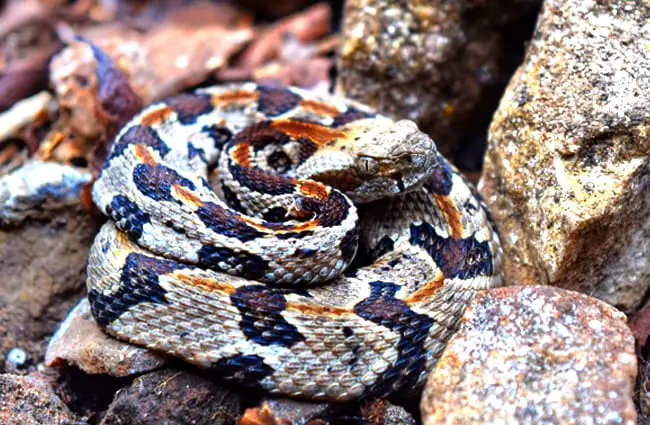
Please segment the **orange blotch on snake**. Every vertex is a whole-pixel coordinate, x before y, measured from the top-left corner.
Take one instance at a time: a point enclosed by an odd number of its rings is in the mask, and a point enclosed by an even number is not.
[[[419,302],[430,299],[438,290],[444,286],[444,273],[437,273],[439,274],[429,281],[407,298],[404,301],[408,303],[414,303]]]
[[[251,167],[250,156],[250,150],[251,146],[247,143],[239,143],[233,148],[232,155],[233,160],[239,165],[245,167]]]
[[[333,306],[320,305],[312,304],[302,304],[294,302],[287,302],[286,307],[287,310],[292,310],[297,311],[304,314],[322,316],[339,316],[345,314],[355,314],[351,309],[342,308]]]
[[[269,230],[279,233],[277,234],[298,232],[312,230],[320,225],[318,219],[314,219],[296,224],[295,225],[280,223],[266,223],[262,225],[255,220],[245,216],[240,216],[240,219],[257,230],[269,232]]]
[[[462,236],[463,226],[461,219],[461,214],[448,196],[440,195],[435,194],[434,197],[435,202],[438,208],[442,211],[446,221],[448,224],[449,232],[451,237],[457,239]]]
[[[141,124],[145,126],[149,126],[161,123],[169,118],[169,117],[173,112],[173,108],[169,106],[164,106],[149,112],[145,115],[141,117]]]
[[[326,186],[320,183],[312,181],[300,181],[300,190],[303,195],[310,196],[317,198],[321,200],[326,200],[328,196],[328,192]]]
[[[289,227],[287,230],[293,232],[299,232],[304,231],[311,230],[318,226],[319,226],[319,221],[318,219],[314,219],[307,222],[297,224]]]
[[[332,105],[314,100],[301,100],[300,105],[305,111],[319,115],[330,116],[334,116],[339,115],[341,111],[336,107]]]
[[[324,145],[336,139],[344,137],[346,133],[340,130],[334,129],[320,124],[309,122],[288,119],[286,120],[278,120],[271,122],[270,127],[281,131],[293,138],[297,139],[301,137],[307,138],[314,143],[320,146]]]
[[[259,94],[257,91],[237,90],[232,90],[217,94],[212,95],[212,105],[216,107],[227,107],[255,102],[259,98]]]
[[[122,232],[116,232],[116,245],[120,248],[115,251],[122,254],[125,256],[135,249],[135,245],[131,241],[126,233]]]
[[[237,290],[232,284],[218,281],[218,280],[202,277],[189,274],[181,270],[174,272],[174,276],[184,283],[186,283],[209,292],[222,292],[228,295],[232,294]]]
[[[154,157],[151,153],[150,148],[146,145],[138,144],[134,146],[136,157],[143,163],[147,164],[152,165],[156,164],[156,161]]]
[[[184,186],[176,184],[177,185],[173,185],[174,190],[178,198],[184,201],[185,203],[190,204],[196,207],[203,205],[202,200],[195,194]]]

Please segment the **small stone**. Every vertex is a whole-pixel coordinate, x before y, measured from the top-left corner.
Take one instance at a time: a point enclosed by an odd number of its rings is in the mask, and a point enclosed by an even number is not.
[[[577,290],[608,302],[627,313],[636,311],[650,287],[650,182],[648,141],[650,106],[650,24],[650,6],[640,1],[637,7],[623,7],[625,2],[610,0],[546,0],[525,60],[511,80],[491,123],[483,177],[480,185],[503,237],[507,278],[513,285],[533,282]]]
[[[362,407],[362,415],[370,424],[385,425],[416,425],[416,419],[402,407],[391,403],[383,399],[374,400]]]
[[[547,286],[527,286],[495,289],[480,293],[465,311],[460,328],[447,347],[427,383],[421,404],[424,425],[493,423],[506,424],[612,424],[634,425],[637,417],[632,400],[637,363],[634,354],[634,340],[626,324],[624,315],[604,302],[581,294]]]
[[[4,425],[72,425],[77,420],[75,416],[54,392],[50,385],[35,376],[22,376],[7,374],[0,374],[0,423]]]
[[[27,355],[24,349],[20,348],[12,348],[7,354],[6,360],[12,368],[22,368],[27,360]]]
[[[47,366],[54,367],[61,367],[65,365],[75,365],[88,374],[108,374],[113,376],[120,377],[146,372],[163,366],[167,361],[167,357],[161,354],[117,340],[103,333],[91,315],[89,303],[84,297],[71,311],[52,338],[47,349],[45,359]]]
[[[381,425],[416,425],[416,421],[412,415],[406,411],[403,407],[399,406],[392,405],[387,408],[384,417],[384,421]]]
[[[129,387],[118,392],[99,425],[112,425],[135,424],[141,425],[178,424],[211,425],[235,425],[240,412],[240,396],[227,389],[187,371],[165,370],[146,374],[136,379]]]

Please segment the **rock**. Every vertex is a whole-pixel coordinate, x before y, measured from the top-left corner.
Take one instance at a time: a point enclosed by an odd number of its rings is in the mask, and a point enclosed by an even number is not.
[[[630,313],[636,309],[650,286],[650,194],[648,128],[650,109],[650,51],[647,44],[650,37],[650,6],[642,2],[635,5],[613,1],[551,0],[546,2],[524,62],[512,79],[491,124],[488,149],[481,187],[503,236],[508,280],[515,284],[537,282],[585,292]]]
[[[50,67],[51,85],[55,91],[60,112],[51,132],[46,136],[37,154],[43,155],[43,151],[60,162],[68,162],[73,158],[85,158],[95,177],[103,163],[109,147],[118,131],[143,105],[141,87],[135,85],[121,68],[124,61],[115,60],[95,44],[83,38],[79,37],[70,41],[69,46],[53,58]]]
[[[58,397],[47,383],[34,376],[22,376],[6,374],[0,374],[0,422],[4,425],[39,425],[43,424],[54,425],[71,425],[78,420],[75,416]]]
[[[323,402],[315,402],[289,399],[285,398],[273,399],[275,398],[269,398],[262,401],[260,407],[250,408],[246,410],[238,425],[300,425],[304,424],[313,425],[328,425],[327,419],[341,409],[339,405]]]
[[[13,174],[0,178],[0,213],[2,224],[0,228],[0,268],[3,274],[0,295],[0,365],[17,365],[14,361],[6,362],[9,353],[16,349],[23,350],[25,358],[20,369],[28,370],[41,360],[49,337],[69,310],[84,292],[85,268],[88,250],[96,232],[96,224],[82,207],[79,188],[82,181],[90,178],[88,173],[52,173],[51,164],[42,168],[43,174],[36,173],[33,169],[22,179]],[[40,180],[41,175],[55,177],[49,184],[38,185],[48,180]],[[60,175],[62,180],[55,184]],[[29,187],[26,191],[23,184]]]
[[[52,338],[48,346],[45,357],[46,365],[52,367],[60,367],[66,365],[73,365],[90,374],[108,374],[113,376],[120,377],[146,372],[163,366],[167,361],[167,357],[161,354],[114,339],[102,332],[90,313],[90,307],[87,299],[83,298],[73,309]]]
[[[537,7],[538,0],[507,0],[496,2],[479,2],[471,0],[448,1],[348,0],[345,5],[342,42],[338,64],[337,90],[361,101],[394,118],[410,118],[431,134],[446,155],[458,139],[474,129],[477,119],[473,112],[483,113],[488,120],[493,109],[488,108],[484,111],[475,110],[486,88],[494,86],[505,78],[499,61],[503,56],[504,40],[500,33],[503,26],[520,18]]]
[[[384,399],[377,399],[363,404],[359,411],[359,405],[354,403],[342,404],[323,402],[316,402],[301,400],[294,400],[286,398],[265,398],[258,407],[247,409],[237,425],[324,425],[341,422],[348,423],[349,418],[357,418],[358,423],[365,423],[373,425],[416,425],[416,420],[403,407],[392,404]]]
[[[80,205],[83,187],[91,181],[91,174],[83,169],[51,162],[45,162],[38,160],[32,160],[12,172],[0,178],[0,229],[9,230],[17,228],[28,219],[45,220],[53,218],[59,210]]]
[[[510,424],[526,423],[589,424],[617,424],[632,425],[636,423],[636,414],[632,398],[636,373],[633,338],[626,324],[624,315],[605,303],[578,293],[546,286],[500,288],[480,293],[466,310],[460,328],[447,347],[427,383],[421,405],[424,425],[491,423]]]
[[[138,378],[129,387],[118,392],[99,425],[120,425],[124,424],[137,425],[171,425],[181,423],[199,425],[235,425],[240,412],[240,397],[231,391],[193,373],[168,369],[149,373]]]

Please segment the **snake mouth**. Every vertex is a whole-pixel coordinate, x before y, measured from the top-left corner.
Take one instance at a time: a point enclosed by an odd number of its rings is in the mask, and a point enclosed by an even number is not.
[[[401,193],[402,192],[406,190],[406,187],[403,179],[401,177],[397,179],[397,186]]]
[[[401,156],[398,169],[393,170],[384,176],[393,180],[396,188],[400,192],[407,192],[416,189],[421,186],[434,169],[437,164],[437,159],[429,153],[412,153]]]

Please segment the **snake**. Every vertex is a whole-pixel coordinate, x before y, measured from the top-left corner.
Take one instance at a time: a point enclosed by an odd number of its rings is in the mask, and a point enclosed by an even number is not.
[[[503,284],[502,252],[497,231],[477,190],[439,153],[433,140],[410,120],[392,120],[353,100],[293,87],[235,83],[198,89],[147,106],[119,131],[91,191],[94,203],[107,217],[90,249],[87,270],[87,295],[94,319],[105,332],[118,339],[177,357],[219,378],[257,387],[271,394],[318,400],[342,401],[419,392],[476,292]]]

